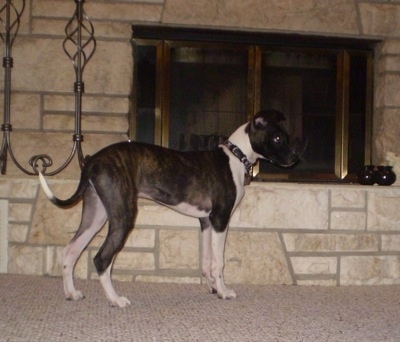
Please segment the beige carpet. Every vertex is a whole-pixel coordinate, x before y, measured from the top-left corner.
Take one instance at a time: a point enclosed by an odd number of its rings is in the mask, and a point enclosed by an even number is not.
[[[141,341],[214,341],[218,342],[251,341],[400,341],[400,286],[329,287],[273,286],[233,286],[239,297],[235,300],[223,301],[208,293],[204,285],[160,284],[146,283],[127,283],[115,282],[116,289],[131,300],[133,306],[123,309],[109,307],[98,281],[77,281],[78,287],[87,295],[84,300],[77,302],[67,301],[63,298],[61,278],[55,278],[19,275],[0,275],[0,341]]]

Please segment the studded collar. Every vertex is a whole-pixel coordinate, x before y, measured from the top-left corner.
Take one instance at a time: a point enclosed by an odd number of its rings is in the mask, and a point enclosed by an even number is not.
[[[246,171],[245,177],[245,184],[248,184],[248,180],[246,180],[246,178],[249,178],[251,174],[252,164],[248,159],[246,155],[240,150],[240,148],[228,140],[227,140],[222,144],[224,145],[244,164]]]

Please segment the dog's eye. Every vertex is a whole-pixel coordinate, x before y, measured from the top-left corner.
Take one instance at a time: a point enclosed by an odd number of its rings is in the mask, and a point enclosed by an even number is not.
[[[274,144],[278,145],[282,145],[284,143],[285,139],[284,135],[280,133],[278,133],[273,136],[273,140]]]

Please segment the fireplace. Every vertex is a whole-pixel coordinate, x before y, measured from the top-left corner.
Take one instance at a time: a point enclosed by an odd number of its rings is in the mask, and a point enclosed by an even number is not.
[[[133,29],[134,71],[134,84],[132,96],[131,137],[137,140],[157,144],[179,150],[205,150],[214,148],[240,125],[252,117],[258,110],[275,109],[282,111],[286,116],[285,125],[293,139],[299,139],[306,142],[303,160],[296,168],[283,170],[263,161],[254,168],[254,178],[260,180],[354,181],[357,171],[371,160],[372,95],[373,81],[373,53],[374,41],[367,40],[288,35],[278,35],[220,30],[195,29],[136,25]]]
[[[173,46],[171,50],[170,75],[169,147],[182,150],[202,150],[215,148],[217,144],[231,133],[246,120],[247,72],[247,51],[231,49],[215,49],[211,47],[191,46]]]

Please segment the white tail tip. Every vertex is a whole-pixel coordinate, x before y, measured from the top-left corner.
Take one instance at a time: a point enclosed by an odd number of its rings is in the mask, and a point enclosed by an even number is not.
[[[54,196],[50,188],[49,187],[47,182],[45,178],[41,172],[39,170],[39,179],[43,190],[46,195],[50,200],[54,198]]]

